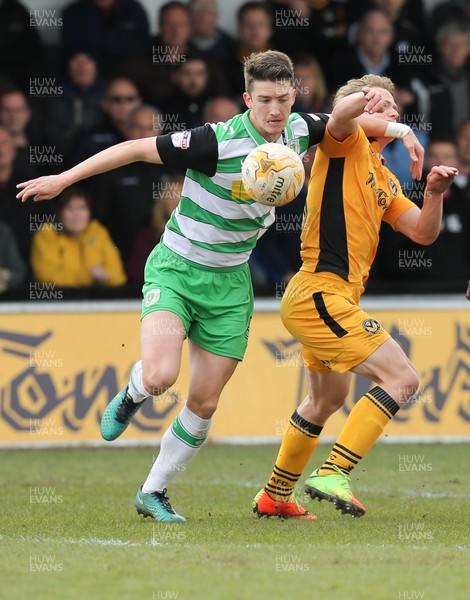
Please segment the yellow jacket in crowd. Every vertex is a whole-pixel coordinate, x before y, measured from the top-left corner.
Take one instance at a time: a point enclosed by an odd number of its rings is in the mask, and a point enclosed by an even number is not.
[[[34,276],[37,282],[52,283],[64,287],[80,287],[93,286],[95,282],[91,274],[91,268],[99,266],[111,276],[104,285],[111,286],[118,286],[126,283],[126,278],[119,253],[112,241],[107,229],[96,220],[92,220],[84,232],[79,238],[68,235],[51,224],[46,224],[34,235],[32,243],[31,262]]]

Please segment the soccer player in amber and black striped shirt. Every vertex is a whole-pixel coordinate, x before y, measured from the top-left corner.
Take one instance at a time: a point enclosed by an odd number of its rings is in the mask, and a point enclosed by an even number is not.
[[[386,135],[392,134],[397,126],[398,111],[393,96],[393,84],[388,78],[368,75],[356,80],[351,80],[337,92],[324,137],[318,148],[312,169],[307,198],[307,218],[301,241],[302,267],[289,283],[281,305],[281,318],[288,331],[301,342],[303,359],[307,370],[309,387],[308,395],[292,416],[284,434],[281,447],[271,476],[265,488],[255,497],[254,510],[262,515],[267,497],[284,503],[291,498],[294,487],[318,443],[318,438],[327,419],[343,405],[349,390],[352,372],[370,378],[375,384],[355,405],[325,463],[307,478],[305,490],[311,497],[329,500],[342,512],[358,517],[366,510],[350,491],[349,474],[375,442],[388,422],[418,388],[418,374],[405,353],[376,320],[361,309],[359,302],[377,247],[382,219],[418,244],[428,245],[436,239],[440,230],[443,196],[458,172],[454,167],[434,166],[428,175],[422,210],[403,195],[398,180],[385,166],[381,151],[391,138],[368,139],[357,121],[358,115],[373,111],[387,123]]]

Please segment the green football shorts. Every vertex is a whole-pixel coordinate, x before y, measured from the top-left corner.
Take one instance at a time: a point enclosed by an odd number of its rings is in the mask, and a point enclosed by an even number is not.
[[[145,268],[141,320],[152,311],[169,311],[179,316],[183,322],[189,339],[205,350],[215,354],[242,360],[248,343],[249,327],[254,305],[253,290],[248,263],[234,267],[215,269],[197,264],[183,258],[173,252],[160,242],[149,255]]]

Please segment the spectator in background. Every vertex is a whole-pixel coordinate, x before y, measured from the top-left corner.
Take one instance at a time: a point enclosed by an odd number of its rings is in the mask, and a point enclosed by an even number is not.
[[[229,74],[229,84],[231,85],[233,94],[240,95],[245,91],[245,87],[242,70],[240,68],[240,63],[253,52],[260,52],[274,48],[270,41],[273,34],[272,15],[269,5],[264,2],[252,1],[248,1],[240,6],[237,13],[238,29],[238,42],[236,46],[236,61],[231,65],[227,65]]]
[[[385,280],[401,281],[414,291],[426,291],[459,292],[466,281],[470,272],[470,191],[467,185],[468,177],[459,174],[444,195],[442,223],[439,236],[433,244],[423,249],[401,234],[392,231],[390,227],[383,225],[381,231],[381,246],[377,255],[378,271],[372,276]],[[432,167],[444,164],[460,168],[456,142],[450,137],[431,139],[425,158],[425,171],[421,182],[416,182],[416,189],[408,194],[411,200],[421,204],[427,174]]]
[[[459,171],[461,175],[464,175],[470,178],[470,120],[466,120],[459,125],[457,132],[456,138],[460,167]]]
[[[239,41],[237,49],[237,57],[241,60],[249,56],[254,52],[259,52],[271,49],[270,41],[273,34],[272,15],[268,5],[263,2],[252,1],[242,4],[237,12],[239,32]]]
[[[175,91],[166,102],[162,103],[161,107],[169,125],[173,124],[173,129],[164,132],[168,133],[175,129],[187,129],[196,127],[204,124],[202,112],[205,103],[209,98],[226,93],[223,83],[210,79],[209,68],[206,61],[203,57],[195,55],[189,55],[186,61],[179,66],[173,73],[173,81],[175,85]]]
[[[348,27],[353,19],[356,2],[346,2],[342,0],[317,1],[307,0],[269,0],[269,4],[273,12],[274,20],[274,34],[272,40],[276,48],[290,55],[294,55],[300,51],[313,55],[317,58],[322,65],[327,64],[333,56],[346,53],[348,48],[347,39]]]
[[[335,90],[352,78],[359,78],[368,73],[390,77],[398,86],[410,89],[413,72],[411,67],[404,68],[399,62],[397,54],[393,50],[394,39],[393,24],[388,14],[379,9],[372,9],[364,13],[359,22],[355,46],[349,53],[334,60],[329,69],[327,76],[330,90]]]
[[[44,119],[46,124],[46,136],[47,142],[56,146],[60,151],[67,155],[71,152],[79,135],[90,131],[98,127],[103,119],[102,105],[106,90],[106,83],[99,77],[97,63],[89,54],[79,52],[70,58],[67,69],[67,75],[61,82],[63,92],[61,96],[49,98],[44,109]]]
[[[159,32],[144,49],[125,60],[116,67],[117,74],[131,78],[138,86],[145,102],[158,106],[174,92],[174,85],[172,81],[172,72],[181,64],[185,62],[189,49],[189,40],[191,32],[189,7],[185,3],[177,1],[171,1],[162,5],[159,12],[158,20]]]
[[[42,283],[53,283],[60,287],[90,287],[94,285],[107,286],[119,286],[125,283],[126,279],[120,257],[105,227],[95,220],[91,220],[91,200],[84,191],[72,186],[64,191],[58,201],[58,214],[59,220],[57,224],[49,223],[43,225],[33,238],[31,257],[33,273],[36,281]]]
[[[429,30],[431,39],[434,39],[439,28],[450,21],[463,23],[467,26],[470,26],[470,0],[447,0],[434,6],[429,18]]]
[[[184,177],[184,173],[174,173],[174,174],[163,176],[161,180],[159,189],[154,198],[152,209],[148,225],[143,226],[137,233],[131,253],[126,265],[126,269],[129,283],[142,285],[144,281],[144,272],[145,264],[151,252],[160,240],[166,224],[172,213],[178,204],[182,193]]]
[[[234,39],[222,30],[218,28],[218,0],[189,0],[191,32],[190,43],[191,47],[198,51],[204,57],[214,59],[222,63],[229,61],[233,61],[235,48],[235,43]]]
[[[0,127],[0,218],[11,227],[23,260],[28,264],[30,252],[31,235],[47,217],[51,211],[44,203],[36,203],[20,204],[16,198],[17,191],[16,186],[18,181],[33,179],[39,175],[38,171],[30,164],[17,159],[17,150],[15,146],[13,137],[7,129]]]
[[[437,47],[439,56],[437,64],[433,65],[433,73],[444,87],[446,96],[443,104],[434,103],[431,109],[431,120],[434,132],[442,134],[455,134],[458,126],[461,122],[470,119],[470,29],[463,24],[456,22],[449,22],[439,29],[436,38]]]
[[[30,13],[19,0],[1,0],[0,5],[0,72],[3,77],[18,86],[25,92],[29,89],[29,79],[37,70],[37,65],[42,56],[42,47],[35,18]]]
[[[109,75],[117,62],[145,47],[149,41],[149,26],[146,13],[138,0],[78,0],[66,6],[63,12],[62,43],[62,62],[64,71],[71,57],[78,53],[84,52],[96,58],[100,74]]]
[[[138,231],[141,227],[149,222],[154,197],[159,193],[161,176],[168,171],[163,166],[139,161],[130,163],[112,171],[95,176],[84,183],[90,195],[98,199],[94,206],[94,216],[105,225],[120,253],[123,261],[127,261]],[[154,107],[147,105],[137,107],[129,114],[124,130],[124,140],[130,140],[158,135],[165,132],[166,122],[162,121],[159,111]]]
[[[413,0],[411,3],[407,0],[367,0],[364,4],[368,5],[364,11],[377,8],[383,11],[389,16],[392,23],[394,36],[394,46],[396,53],[401,51],[412,46],[417,46],[424,43],[426,30],[424,26],[425,20],[424,10],[422,0]],[[355,23],[350,30],[354,31]]]
[[[64,158],[56,147],[48,148],[44,154],[44,134],[40,129],[46,125],[42,124],[39,111],[31,107],[27,96],[17,88],[13,88],[4,92],[0,98],[0,126],[5,127],[13,137],[16,150],[16,161],[26,167],[31,163],[36,165],[41,174],[48,175],[56,165],[54,156],[61,165]]]
[[[220,96],[211,99],[206,102],[203,109],[203,123],[213,123],[224,122],[241,112],[241,107],[236,101],[229,97],[224,96]]]
[[[292,110],[295,112],[306,112],[310,113],[321,112],[331,112],[331,106],[324,76],[322,69],[318,61],[313,56],[304,54],[294,58],[294,67],[295,87],[297,94],[295,102]]]
[[[103,102],[103,110],[104,116],[102,125],[89,132],[84,132],[77,141],[77,150],[70,158],[70,162],[74,163],[83,160],[96,153],[114,144],[125,140],[125,130],[130,112],[142,103],[138,88],[132,81],[123,77],[117,77],[108,83]]]
[[[8,130],[13,138],[14,144],[17,149],[24,149],[28,148],[30,143],[28,137],[27,129],[32,117],[32,112],[25,94],[20,89],[13,89],[2,94],[0,98],[0,125]]]
[[[24,282],[27,272],[27,267],[20,254],[15,238],[11,229],[5,222],[0,221],[0,295],[9,290],[19,287]]]

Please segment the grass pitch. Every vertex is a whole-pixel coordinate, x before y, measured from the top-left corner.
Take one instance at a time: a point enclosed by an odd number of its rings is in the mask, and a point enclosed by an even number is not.
[[[132,503],[134,495],[150,469],[155,453],[150,449],[1,451],[0,563],[2,567],[0,598],[19,600],[63,599],[218,600],[317,598],[323,600],[373,600],[392,599],[457,600],[469,598],[469,539],[470,483],[467,470],[469,445],[379,445],[364,459],[352,477],[353,490],[369,511],[360,520],[341,515],[330,503],[304,502],[317,515],[319,520],[303,522],[258,519],[251,511],[252,498],[268,478],[278,448],[206,446],[170,486],[169,496],[175,508],[189,520],[184,524],[163,525],[137,515]],[[320,446],[309,469],[316,468],[327,454],[330,446]]]

